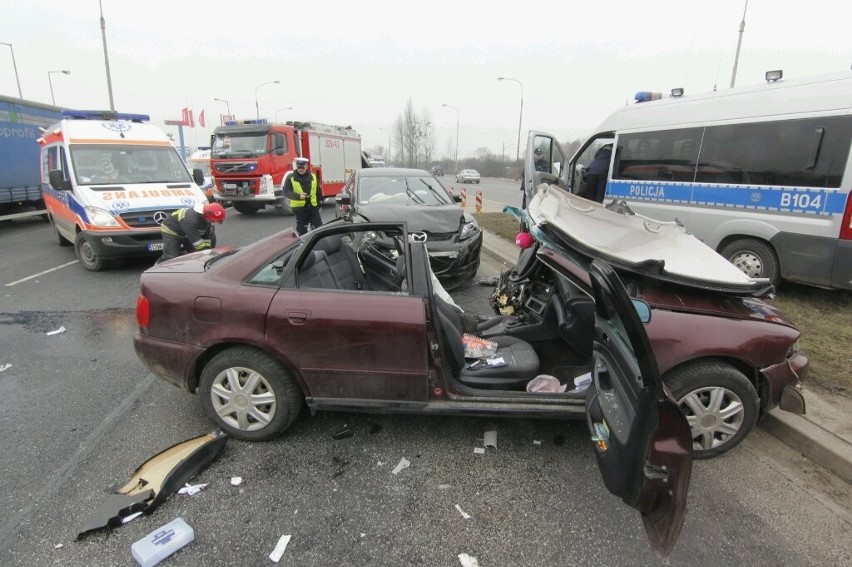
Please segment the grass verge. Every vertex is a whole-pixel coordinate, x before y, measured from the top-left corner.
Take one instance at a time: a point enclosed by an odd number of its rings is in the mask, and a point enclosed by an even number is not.
[[[852,345],[852,293],[847,291],[827,290],[785,282],[780,286],[772,302],[783,310],[802,332],[801,347],[810,357],[811,367],[806,383],[831,392],[852,396],[852,372],[849,367],[849,350]],[[482,227],[512,242],[518,230],[518,221],[509,215],[502,213],[476,213],[477,220]]]

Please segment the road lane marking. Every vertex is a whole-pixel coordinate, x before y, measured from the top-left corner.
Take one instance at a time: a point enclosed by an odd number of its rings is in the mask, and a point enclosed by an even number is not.
[[[24,278],[22,279],[5,284],[5,287],[10,287],[38,277],[45,274],[55,271],[79,262],[75,260],[55,267],[38,273]]]

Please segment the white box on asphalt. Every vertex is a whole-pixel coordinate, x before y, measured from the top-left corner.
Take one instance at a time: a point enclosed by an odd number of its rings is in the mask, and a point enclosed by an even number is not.
[[[132,544],[131,551],[133,558],[143,567],[152,567],[167,557],[194,540],[194,531],[184,520],[178,518],[159,528]]]

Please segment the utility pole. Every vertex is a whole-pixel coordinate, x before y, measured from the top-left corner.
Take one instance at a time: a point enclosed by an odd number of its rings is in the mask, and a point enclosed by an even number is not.
[[[745,0],[745,4],[743,16],[740,24],[738,41],[736,51],[731,80],[730,87],[733,88],[735,84],[736,77],[738,64],[738,60],[740,52],[742,39],[743,34],[745,26],[745,20],[748,3],[748,0]]]

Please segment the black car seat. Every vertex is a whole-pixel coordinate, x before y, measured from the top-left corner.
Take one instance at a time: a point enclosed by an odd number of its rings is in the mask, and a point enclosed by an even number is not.
[[[360,290],[369,289],[363,270],[354,250],[343,242],[343,234],[337,234],[324,237],[318,241],[315,250],[324,251],[327,255],[327,260],[338,289],[349,290]]]
[[[299,288],[337,289],[327,258],[327,254],[323,251],[319,250],[313,250],[305,259],[299,269],[297,284]]]
[[[461,314],[458,309],[433,294],[432,299],[435,304],[439,324],[442,346],[447,357],[451,371],[463,384],[474,388],[496,390],[523,390],[528,382],[537,375],[539,367],[539,359],[532,345],[520,339],[504,335],[489,337],[498,347],[496,357],[504,359],[505,366],[492,367],[474,360],[469,362],[465,359],[462,338],[464,331]]]

